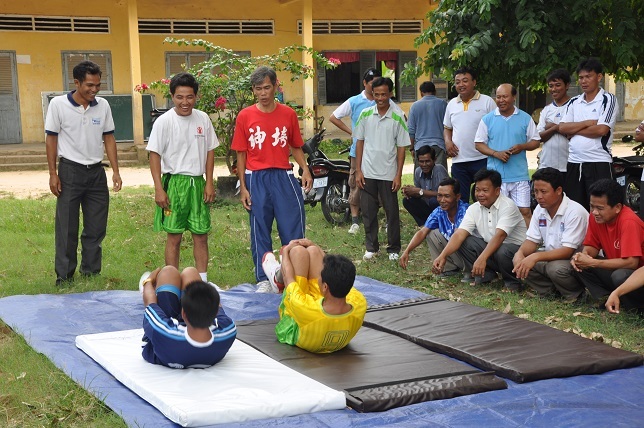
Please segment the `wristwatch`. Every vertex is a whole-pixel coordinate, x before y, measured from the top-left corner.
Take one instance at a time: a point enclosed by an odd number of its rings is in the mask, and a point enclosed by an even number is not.
[[[419,191],[419,196],[422,197],[423,197],[424,193],[424,190],[421,188]]]

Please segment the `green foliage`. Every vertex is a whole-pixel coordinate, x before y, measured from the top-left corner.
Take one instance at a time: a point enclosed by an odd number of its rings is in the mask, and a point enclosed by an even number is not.
[[[199,83],[199,96],[195,107],[207,113],[211,116],[220,144],[216,154],[226,156],[229,170],[231,166],[229,153],[237,115],[242,110],[255,102],[250,82],[250,75],[259,66],[266,65],[280,72],[288,72],[291,82],[314,77],[315,69],[301,62],[301,53],[306,53],[327,68],[334,68],[340,63],[336,60],[329,60],[315,50],[304,46],[294,45],[282,48],[275,54],[251,57],[237,54],[233,51],[200,39],[180,39],[168,37],[163,42],[183,46],[200,47],[210,54],[209,59],[186,70],[195,76]],[[169,89],[170,79],[164,78],[151,83],[138,85],[135,89],[141,92],[151,89],[157,91],[166,98],[170,98]],[[305,110],[291,103],[287,103],[297,111],[300,117],[311,117],[314,112]],[[281,93],[281,83],[278,90]]]
[[[573,72],[581,58],[593,56],[601,60],[607,73],[615,75],[617,79],[635,81],[644,76],[644,28],[639,21],[644,14],[644,2],[639,0],[501,0],[443,0],[437,8],[427,14],[431,25],[415,40],[416,47],[427,44],[429,48],[425,57],[405,67],[403,77],[407,82],[429,71],[451,80],[455,70],[463,66],[470,66],[479,71],[479,87],[486,92],[503,82],[528,85],[535,89],[546,89],[545,77],[554,68],[565,68]]]

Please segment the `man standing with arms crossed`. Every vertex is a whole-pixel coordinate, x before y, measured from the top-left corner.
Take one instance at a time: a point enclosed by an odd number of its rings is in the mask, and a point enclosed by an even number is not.
[[[103,145],[113,171],[113,191],[120,191],[122,184],[118,164],[116,142],[114,136],[115,129],[110,107],[106,100],[96,96],[101,86],[101,71],[98,65],[89,61],[83,61],[73,68],[73,74],[76,90],[54,98],[49,105],[45,122],[47,158],[50,176],[49,183],[51,192],[57,197],[55,227],[55,257],[56,285],[73,280],[77,264],[79,209],[83,210],[83,230],[81,234],[82,256],[80,274],[88,276],[97,275],[101,272],[102,256],[102,242],[106,234],[109,205],[109,193],[106,176],[103,166]],[[57,173],[56,164],[57,157],[59,161]]]
[[[293,240],[305,238],[305,216],[302,189],[294,176],[289,159],[290,153],[302,169],[302,185],[306,191],[311,189],[312,179],[302,151],[303,140],[300,133],[298,119],[294,109],[276,102],[275,93],[277,86],[277,76],[274,70],[262,65],[251,74],[250,81],[257,103],[242,110],[237,117],[232,147],[237,152],[238,174],[240,185],[240,199],[245,209],[249,212],[251,249],[258,287],[257,292],[270,293],[279,293],[277,287],[270,283],[262,267],[262,256],[268,252],[272,252],[272,233],[273,221],[277,220],[277,226],[282,245],[286,245]]]
[[[451,176],[461,183],[461,199],[465,202],[469,202],[470,196],[470,187],[473,182],[474,175],[480,170],[486,168],[487,162],[487,157],[475,149],[475,135],[482,117],[496,108],[496,104],[492,98],[475,90],[477,74],[473,69],[465,67],[456,71],[454,75],[455,88],[459,95],[448,103],[443,123],[444,127],[444,137],[447,154],[452,157]]]
[[[612,159],[611,150],[613,131],[619,108],[615,96],[605,91],[599,86],[603,75],[603,66],[595,57],[581,61],[577,68],[578,82],[584,93],[572,99],[559,126],[559,132],[570,136],[569,155],[564,190],[569,197],[585,207],[589,207],[590,195],[590,187],[595,181],[606,178],[612,179]]]

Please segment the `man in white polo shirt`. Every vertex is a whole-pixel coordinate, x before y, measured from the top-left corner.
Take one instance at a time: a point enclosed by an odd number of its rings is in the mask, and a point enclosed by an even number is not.
[[[101,87],[101,71],[98,65],[89,61],[83,61],[73,68],[73,74],[76,91],[53,98],[49,105],[45,122],[47,158],[50,178],[49,183],[51,191],[57,198],[55,225],[55,268],[57,285],[72,280],[77,266],[77,256],[79,217],[79,208],[83,210],[83,230],[81,235],[82,255],[80,273],[88,276],[100,274],[102,261],[102,242],[106,234],[109,205],[109,194],[106,175],[103,166],[103,145],[113,171],[112,179],[114,191],[121,190],[122,182],[119,172],[114,134],[115,129],[110,107],[106,100],[96,96]],[[55,164],[59,158],[58,171]]]
[[[580,62],[577,68],[578,81],[583,93],[570,101],[565,115],[559,124],[559,132],[566,135],[570,138],[569,153],[566,178],[564,188],[567,195],[585,207],[589,207],[590,195],[589,188],[595,181],[605,178],[612,179],[612,158],[611,149],[614,126],[619,109],[618,104],[614,95],[604,91],[599,85],[603,75],[603,66],[596,58],[589,58]]]
[[[535,197],[539,205],[536,207],[527,232],[527,237],[513,258],[514,271],[518,279],[525,279],[526,283],[541,296],[546,296],[555,291],[559,292],[567,303],[573,303],[582,295],[584,288],[573,275],[570,257],[582,247],[588,224],[588,212],[578,203],[569,199],[563,192],[563,174],[555,168],[546,167],[537,170],[532,177]],[[545,247],[543,251],[537,251],[541,244]]]
[[[487,167],[487,157],[475,149],[475,135],[482,117],[496,108],[496,104],[491,97],[481,94],[475,89],[477,75],[475,71],[467,66],[456,71],[454,75],[455,87],[459,95],[448,103],[444,118],[444,137],[447,154],[452,157],[451,176],[461,183],[461,199],[468,204],[470,197],[470,189],[475,173]]]
[[[372,88],[376,105],[363,110],[356,125],[355,135],[357,140],[356,155],[356,182],[361,191],[361,208],[366,237],[365,241],[366,251],[363,257],[366,260],[373,258],[379,250],[377,216],[380,198],[387,217],[388,254],[390,260],[398,260],[398,254],[401,248],[399,213],[397,193],[401,186],[401,179],[406,147],[411,145],[408,129],[404,117],[391,107],[389,102],[393,88],[393,80],[380,77],[373,80]]]
[[[525,238],[526,226],[517,206],[512,200],[501,193],[502,178],[498,171],[484,169],[477,172],[474,178],[475,184],[475,193],[478,201],[468,208],[460,225],[438,257],[433,262],[432,271],[436,274],[442,273],[449,256],[457,252],[463,259],[466,273],[471,272],[475,284],[494,282],[497,278],[497,272],[501,273],[506,291],[520,291],[521,284],[512,271],[513,267],[512,258]]]

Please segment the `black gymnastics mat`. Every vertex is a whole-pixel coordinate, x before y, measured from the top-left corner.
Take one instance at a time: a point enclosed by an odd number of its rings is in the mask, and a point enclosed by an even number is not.
[[[334,389],[343,390],[349,407],[361,412],[377,412],[426,401],[444,399],[507,388],[507,383],[490,372],[482,372],[470,366],[431,351],[395,335],[365,327],[361,329],[346,348],[330,354],[314,354],[296,347],[278,343],[274,331],[277,319],[237,322],[238,339],[285,365]]]
[[[498,375],[520,383],[545,379],[604,373],[613,370],[641,366],[644,361],[644,356],[617,348],[533,322],[498,312],[462,303],[432,298],[420,298],[369,308],[365,317],[364,326],[397,335],[433,351],[453,357],[486,371],[494,371]]]

